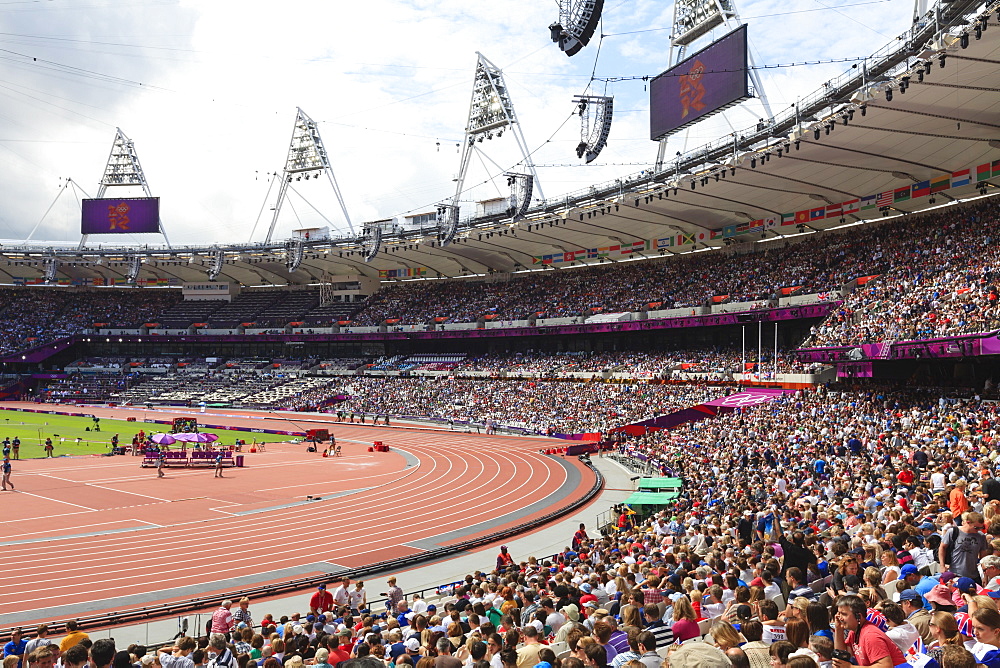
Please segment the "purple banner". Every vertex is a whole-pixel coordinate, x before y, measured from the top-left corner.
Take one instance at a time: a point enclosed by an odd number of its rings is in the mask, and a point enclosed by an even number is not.
[[[733,409],[756,405],[769,402],[786,394],[794,392],[794,390],[763,388],[752,388],[747,390],[704,403],[703,406],[708,406]]]
[[[653,79],[650,84],[650,139],[658,140],[699,120],[748,98],[747,39],[745,24]]]
[[[159,233],[159,198],[105,198],[103,199],[83,199],[82,204],[82,215],[81,234],[100,234]]]
[[[743,391],[726,396],[651,419],[642,421],[619,429],[629,431],[629,427],[643,427],[647,429],[670,429],[685,423],[696,421],[741,408],[763,404],[796,391],[777,388],[749,388]]]

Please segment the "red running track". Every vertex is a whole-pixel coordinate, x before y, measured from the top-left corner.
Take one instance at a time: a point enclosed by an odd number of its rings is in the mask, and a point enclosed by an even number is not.
[[[223,479],[213,479],[213,470],[168,469],[163,480],[132,457],[82,457],[14,461],[15,492],[0,492],[7,522],[0,527],[3,558],[0,573],[0,626],[52,621],[204,595],[359,566],[415,554],[527,522],[582,496],[594,483],[593,473],[574,458],[561,459],[538,454],[542,440],[333,423],[331,429],[344,449],[341,458],[325,458],[292,444],[269,445],[266,453],[247,454],[247,468],[227,470]],[[368,444],[380,439],[396,451],[385,453],[368,453]],[[85,409],[89,412],[121,418],[121,410]],[[323,497],[321,501],[304,501],[307,495]]]

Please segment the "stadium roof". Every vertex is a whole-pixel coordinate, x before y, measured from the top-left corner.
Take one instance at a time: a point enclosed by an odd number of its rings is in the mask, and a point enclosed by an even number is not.
[[[891,213],[908,213],[977,195],[981,188],[1000,186],[1000,167],[977,184],[977,166],[1000,159],[1000,98],[996,85],[1000,55],[1000,28],[984,30],[979,40],[971,30],[979,4],[947,3],[942,11],[950,12],[951,36],[935,44],[933,25],[916,24],[908,42],[889,46],[799,104],[799,114],[790,109],[768,123],[668,161],[660,172],[629,175],[546,204],[515,225],[502,214],[463,222],[454,244],[441,248],[431,228],[384,235],[379,253],[369,262],[355,239],[298,241],[222,247],[120,248],[55,249],[38,246],[0,249],[0,283],[32,282],[47,277],[86,284],[111,283],[137,277],[161,284],[203,280],[215,262],[219,279],[248,285],[317,283],[327,274],[392,278],[450,276],[518,271],[548,265],[559,268],[593,262],[604,254],[616,260],[615,246],[635,247],[631,257],[651,257],[830,228]],[[911,191],[866,210],[843,204],[906,187]],[[941,184],[947,176],[947,186],[922,189],[925,181]],[[290,256],[299,255],[297,269],[289,272]],[[971,170],[967,184],[961,172]]]

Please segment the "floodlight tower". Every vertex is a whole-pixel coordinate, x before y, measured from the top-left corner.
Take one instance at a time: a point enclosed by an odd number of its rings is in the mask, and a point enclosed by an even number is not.
[[[729,32],[743,25],[733,0],[675,0],[668,69],[684,61],[688,47],[717,27],[724,26]],[[750,69],[749,75],[768,118],[773,116],[763,85],[756,68],[752,53],[748,45],[747,61]],[[660,140],[656,165],[657,170],[662,169],[667,142],[667,138]]]
[[[120,128],[116,128],[116,134],[103,176],[99,184],[96,199],[103,199],[109,187],[141,187],[146,197],[153,197],[139,160],[133,141],[126,136]],[[161,218],[159,228],[168,248],[171,247],[163,226]],[[88,239],[88,235],[82,235],[79,245],[78,250],[84,249]]]
[[[336,180],[316,122],[311,119],[301,108],[297,108],[297,114],[290,143],[272,219],[265,242],[270,244],[289,185],[293,179],[301,180],[304,176],[307,180],[311,177],[318,179],[325,172],[342,211],[349,230],[353,234],[353,226],[340,190]]]
[[[452,206],[458,207],[468,169],[477,144],[486,139],[499,138],[508,127],[511,131],[520,150],[524,164],[533,178],[539,197],[544,199],[539,179],[522,132],[501,70],[494,65],[481,53],[477,52],[478,58],[465,135],[464,146]]]

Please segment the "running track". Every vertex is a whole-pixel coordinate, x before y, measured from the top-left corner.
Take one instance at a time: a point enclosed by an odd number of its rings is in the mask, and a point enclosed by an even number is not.
[[[162,481],[132,457],[78,457],[14,462],[16,492],[0,492],[6,522],[0,526],[0,625],[50,621],[176,600],[365,565],[415,554],[526,522],[583,495],[593,485],[594,474],[575,459],[542,456],[537,449],[552,441],[334,423],[331,429],[344,449],[342,458],[323,458],[293,444],[269,445],[267,453],[247,454],[247,468],[227,470],[225,479],[213,479],[213,470],[169,470]],[[389,453],[370,453],[367,446],[380,439],[394,449]],[[247,425],[236,417],[204,416],[206,421]],[[86,408],[86,412],[122,418],[122,410]],[[258,413],[250,426],[284,429],[288,423],[263,424]],[[305,501],[307,495],[323,497],[321,501]]]

